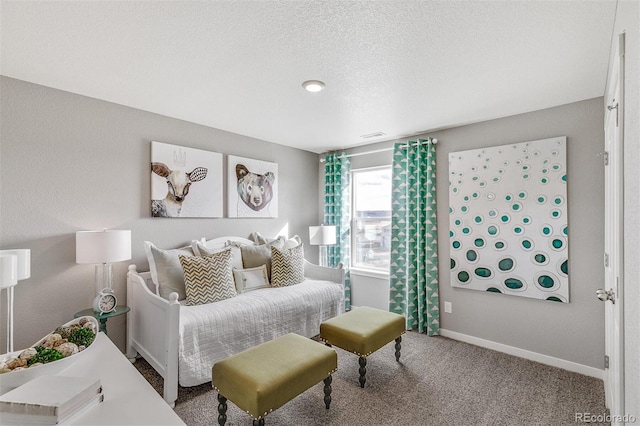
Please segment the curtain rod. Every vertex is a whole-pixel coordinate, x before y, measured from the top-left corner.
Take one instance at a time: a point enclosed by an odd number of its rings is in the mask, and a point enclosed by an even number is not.
[[[347,154],[347,157],[353,157],[372,154],[377,153],[383,152],[390,151],[394,149],[394,147],[387,147],[389,148],[384,148],[375,150],[365,151],[351,154]],[[438,143],[438,139],[434,138],[430,140],[434,145]],[[321,163],[325,162],[325,160],[323,156],[320,160]],[[424,142],[420,142],[415,145],[421,145],[425,143],[426,141]],[[407,145],[405,145],[401,147],[403,149],[407,147]]]

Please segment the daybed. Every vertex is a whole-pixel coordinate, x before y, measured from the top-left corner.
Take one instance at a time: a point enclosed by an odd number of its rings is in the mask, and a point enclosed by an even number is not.
[[[172,292],[167,299],[162,297],[149,272],[137,272],[135,265],[130,265],[127,277],[127,302],[130,309],[127,327],[127,357],[133,362],[138,353],[164,378],[164,400],[173,407],[177,398],[178,383],[185,387],[197,385],[211,381],[211,369],[214,363],[249,348],[289,333],[296,333],[309,338],[318,334],[321,323],[344,312],[344,273],[342,269],[320,267],[304,260],[304,281],[298,284],[276,288],[264,288],[241,293],[234,297],[212,303],[187,307],[185,300],[178,301],[178,293]],[[251,240],[237,237],[224,237],[206,241],[206,246],[211,249],[222,248],[230,241],[247,245],[255,245]]]

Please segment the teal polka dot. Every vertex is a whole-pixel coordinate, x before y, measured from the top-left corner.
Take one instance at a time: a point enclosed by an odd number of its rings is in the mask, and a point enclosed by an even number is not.
[[[541,183],[543,184],[547,184],[548,183],[548,179],[545,177],[541,179]]]
[[[506,195],[505,198],[506,201],[510,201],[512,200],[512,196],[510,195]]]
[[[527,249],[531,249],[533,245],[531,241],[527,239],[526,239],[521,242],[523,248]]]
[[[545,203],[546,201],[546,197],[544,196],[538,196],[537,198],[537,202],[541,204]]]
[[[453,248],[457,249],[461,247],[461,243],[458,241],[453,241],[452,244]]]
[[[463,199],[465,201],[469,201],[470,199],[470,197],[468,196],[464,196]]]
[[[466,258],[471,262],[475,262],[476,261],[478,256],[476,251],[472,250],[468,250],[466,254]]]
[[[529,179],[530,175],[528,174],[523,174],[523,179]]]
[[[453,269],[456,267],[456,262],[452,257],[450,260],[450,268]]]
[[[462,271],[457,274],[457,276],[459,281],[463,283],[466,283],[468,280],[469,282],[470,277],[469,273],[465,271]]]
[[[499,289],[495,287],[490,287],[485,291],[490,292],[497,293],[501,293],[503,292]]]
[[[505,243],[501,241],[497,241],[499,242],[496,242],[494,246],[495,246],[496,249],[503,249],[505,247]]]
[[[546,168],[544,168],[540,171],[544,174],[547,174],[548,173],[548,169]]]
[[[512,210],[517,211],[519,211],[521,209],[522,205],[518,203],[514,203],[511,207],[512,207]]]
[[[520,192],[518,195],[519,198],[524,199],[527,197],[527,193],[525,192]]]
[[[504,272],[508,271],[512,269],[514,265],[514,260],[510,258],[504,258],[499,261],[498,266],[499,269]]]
[[[457,226],[461,225],[461,221],[460,219],[456,219],[454,222],[456,226]]]
[[[504,282],[505,286],[510,289],[517,290],[517,289],[521,289],[524,285],[521,280],[514,278],[508,278],[504,280]]]
[[[561,214],[559,210],[554,210],[553,212],[552,210],[551,216],[555,218],[561,217],[560,216]]]
[[[524,224],[530,224],[531,222],[531,218],[529,217],[524,217],[522,220]]]
[[[449,213],[451,214],[455,211],[454,210],[451,206],[449,209]]]
[[[477,247],[482,247],[486,244],[485,243],[484,239],[480,238],[476,238],[474,241],[474,245]]]
[[[502,215],[500,219],[503,223],[508,223],[510,221],[510,217],[509,216],[505,214],[506,215]]]
[[[478,223],[479,224],[483,222],[483,220],[481,216],[476,216],[474,219],[475,223]]]
[[[547,289],[552,288],[555,284],[555,282],[553,278],[547,275],[542,275],[538,277],[537,281],[540,286]]]
[[[568,235],[568,227],[564,227],[562,232],[563,232],[564,235]]]
[[[561,264],[560,269],[565,275],[568,275],[568,261],[566,260]]]
[[[483,267],[479,267],[474,270],[475,275],[479,276],[477,277],[488,278],[492,276],[492,272],[490,269]]]
[[[464,227],[463,229],[462,227],[462,233],[466,235],[468,235],[471,231],[472,230],[468,227]]]
[[[551,301],[558,302],[562,302],[560,303],[564,302],[559,298],[555,296],[550,296],[546,298],[546,300]]]
[[[489,226],[487,230],[490,235],[496,235],[498,232],[498,230],[496,226],[492,225],[490,226]]]
[[[550,227],[546,226],[542,228],[542,231],[543,235],[550,235],[552,233],[552,229]]]
[[[534,258],[537,263],[543,264],[545,263],[547,259],[545,255],[539,253],[534,256]]]
[[[479,197],[479,193],[475,192],[472,194],[473,199],[474,198],[478,198]]]
[[[461,209],[462,212],[466,212],[468,211],[468,207],[466,206],[462,206]]]
[[[558,197],[557,196],[554,200],[554,203],[557,205],[561,205],[563,201],[562,198]]]
[[[454,231],[450,231],[450,238],[451,238],[455,235]]]
[[[566,174],[565,176],[564,174],[561,178],[562,181],[566,182],[567,180]]]
[[[561,249],[564,244],[562,240],[558,239],[554,239],[552,242],[552,246],[556,249]]]
[[[523,231],[524,230],[520,227],[514,227],[513,232],[517,235],[521,234]]]

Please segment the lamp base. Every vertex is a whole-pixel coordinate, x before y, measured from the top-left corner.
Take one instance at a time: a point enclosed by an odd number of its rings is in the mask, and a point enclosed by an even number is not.
[[[108,263],[101,264],[96,264],[95,269],[95,295],[98,295],[102,291],[106,289],[112,290],[112,264]]]

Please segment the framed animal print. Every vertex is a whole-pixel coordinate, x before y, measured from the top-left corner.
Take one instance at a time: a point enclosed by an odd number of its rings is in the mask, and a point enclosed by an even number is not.
[[[199,217],[218,218],[223,216],[223,173],[222,154],[214,152],[151,141],[151,217],[157,217],[188,218]]]
[[[227,163],[228,185],[227,195],[228,201],[228,217],[251,218],[257,217],[277,218],[278,214],[278,167],[277,163],[228,155],[228,165]]]

